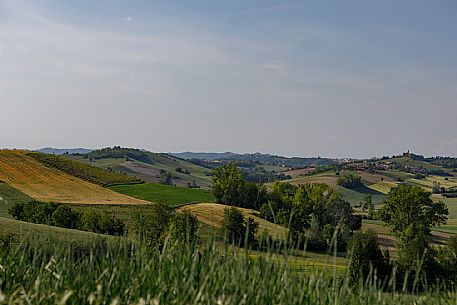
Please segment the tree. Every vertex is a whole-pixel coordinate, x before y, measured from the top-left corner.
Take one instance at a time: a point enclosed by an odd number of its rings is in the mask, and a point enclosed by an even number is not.
[[[415,268],[414,266],[418,261],[422,261],[425,265],[430,264],[433,259],[432,251],[429,248],[429,243],[431,232],[431,227],[446,223],[448,212],[447,206],[441,201],[435,203],[431,198],[431,194],[419,187],[414,187],[406,185],[401,185],[391,190],[388,195],[380,212],[381,220],[388,224],[399,240],[400,255],[399,264],[406,268]]]
[[[238,245],[241,245],[245,236],[244,217],[241,211],[234,207],[224,208],[224,216],[222,224],[222,229],[226,240],[230,243]]]
[[[77,212],[74,212],[70,207],[63,205],[61,205],[57,207],[57,209],[52,213],[51,220],[52,224],[59,227],[74,229],[77,227],[81,214]]]
[[[346,188],[352,189],[360,186],[363,186],[363,184],[360,176],[350,173],[345,173],[344,175],[340,176],[337,180],[337,184]]]
[[[196,234],[198,227],[198,221],[196,217],[187,210],[182,213],[176,213],[171,217],[170,222],[169,229],[171,237],[174,240],[191,244],[195,242],[197,236]]]
[[[437,202],[433,202],[429,193],[419,187],[414,187],[406,185],[401,185],[391,190],[388,195],[380,212],[381,219],[389,225],[394,233],[400,238],[402,242],[409,242],[419,232],[430,234],[431,227],[446,223],[448,212],[446,205],[441,201]]]
[[[235,206],[239,205],[243,200],[244,181],[241,173],[235,163],[231,162],[226,165],[221,166],[213,170],[213,192],[217,202],[229,205]]]
[[[170,224],[170,220],[173,216],[173,212],[172,209],[165,205],[161,204],[155,204],[151,206],[151,213],[145,214],[139,211],[133,214],[133,218],[135,222],[135,229],[140,238],[145,244],[147,246],[156,249],[162,248],[164,244],[167,237],[168,231]]]
[[[241,211],[234,207],[224,208],[224,217],[222,223],[222,230],[224,235],[227,242],[230,243],[241,246],[242,245],[253,245],[256,241],[256,234],[258,230],[259,225],[251,218],[245,219]]]
[[[390,275],[391,271],[389,256],[382,253],[376,239],[376,235],[372,230],[365,232],[358,232],[354,234],[350,241],[348,249],[349,249],[350,264],[349,269],[352,280],[356,281],[358,278],[366,279],[370,274],[373,275],[376,273],[378,277],[383,278]]]

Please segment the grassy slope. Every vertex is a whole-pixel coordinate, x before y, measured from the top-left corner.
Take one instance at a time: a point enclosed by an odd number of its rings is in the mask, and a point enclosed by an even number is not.
[[[210,177],[205,174],[212,172],[210,170],[193,164],[184,160],[164,154],[151,153],[151,159],[153,160],[153,164],[146,163],[129,158],[129,162],[122,158],[117,158],[95,159],[90,164],[107,169],[108,168],[139,177],[146,181],[153,182],[159,182],[161,178],[159,175],[160,170],[164,170],[174,175],[179,176],[179,179],[174,179],[174,183],[180,186],[184,186],[195,181],[200,186],[204,188],[210,188],[212,182]],[[69,156],[73,159],[85,163],[89,163],[90,161],[80,156]],[[176,168],[180,167],[184,170],[189,170],[191,174],[180,173],[176,172]]]
[[[213,203],[200,203],[179,208],[178,211],[182,211],[187,210],[196,215],[199,221],[208,225],[214,228],[220,228],[224,215],[224,209],[228,207],[225,205]],[[274,238],[281,239],[285,239],[288,230],[284,227],[267,221],[258,217],[258,212],[254,210],[237,208],[242,211],[245,217],[250,217],[259,223],[259,228],[258,232],[259,234],[266,230],[270,236]]]
[[[337,188],[343,195],[345,199],[351,203],[351,205],[355,205],[363,201],[363,200],[367,195],[371,195],[372,196],[372,200],[374,204],[380,204],[386,197],[386,195],[375,190],[371,189],[368,187],[360,187],[353,189],[349,189],[342,187],[338,186]]]
[[[13,234],[13,238],[18,241],[28,237],[36,239],[41,238],[56,239],[67,243],[74,242],[85,245],[89,245],[98,239],[113,240],[117,238],[106,235],[101,235],[89,232],[50,226],[19,221],[0,217],[0,227],[5,229]]]
[[[212,202],[215,200],[213,195],[210,191],[199,189],[194,189],[171,186],[152,183],[143,183],[145,184],[131,185],[123,185],[110,187],[110,189],[120,193],[132,196],[141,199],[156,203],[163,203],[173,207],[186,204],[200,202]]]
[[[17,203],[26,203],[34,200],[32,198],[12,187],[4,183],[0,183],[0,217],[12,218],[10,214],[9,216],[8,209]]]
[[[113,191],[85,181],[71,176],[56,169],[50,168],[26,155],[27,152],[2,150],[0,153],[0,180],[31,197],[37,200],[48,202],[72,203],[87,204],[146,204],[147,202],[128,196],[114,192]]]

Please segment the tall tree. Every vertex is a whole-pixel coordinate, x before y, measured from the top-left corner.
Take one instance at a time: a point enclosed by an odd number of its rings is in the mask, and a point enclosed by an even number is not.
[[[244,181],[241,173],[235,163],[231,162],[226,165],[221,166],[217,168],[213,171],[213,192],[218,203],[221,203],[229,205],[236,206],[241,204],[243,200]]]
[[[446,205],[442,201],[436,202],[432,201],[431,194],[419,187],[414,187],[406,185],[402,185],[391,190],[380,211],[381,219],[390,226],[391,230],[395,233],[399,240],[400,254],[400,264],[408,268],[412,267],[419,260],[423,260],[425,264],[429,263],[434,257],[429,250],[429,244],[431,232],[431,227],[446,223],[448,212]]]

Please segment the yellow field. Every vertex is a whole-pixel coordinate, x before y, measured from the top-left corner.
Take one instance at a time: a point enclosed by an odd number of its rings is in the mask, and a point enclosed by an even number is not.
[[[186,206],[179,208],[178,211],[182,211],[187,210],[196,216],[199,221],[216,228],[220,228],[224,215],[224,209],[229,206],[213,203],[200,203]],[[258,211],[247,209],[239,208],[237,209],[241,210],[245,217],[250,217],[259,223],[259,228],[258,232],[259,234],[265,230],[267,230],[268,234],[274,238],[279,239],[284,239],[287,234],[287,229],[282,226],[274,224],[258,217],[257,215]]]
[[[368,186],[368,188],[372,189],[381,193],[386,194],[392,189],[390,188],[394,188],[398,186],[398,184],[394,182],[382,181]]]
[[[27,156],[23,151],[0,150],[0,180],[8,184],[38,201],[80,204],[150,204],[148,202],[127,196],[71,176],[58,170],[47,167],[32,158]]]
[[[316,175],[318,176],[302,177],[298,177],[293,179],[285,180],[281,181],[290,183],[294,185],[307,184],[321,183],[336,187],[337,183],[337,178],[336,176],[332,176],[320,175],[322,176]],[[267,186],[269,185],[268,183]]]

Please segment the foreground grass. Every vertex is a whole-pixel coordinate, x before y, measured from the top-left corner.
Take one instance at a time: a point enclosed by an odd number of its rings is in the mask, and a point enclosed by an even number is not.
[[[185,188],[166,185],[151,183],[143,183],[145,184],[129,185],[122,185],[109,187],[111,190],[140,199],[149,201],[155,203],[161,203],[166,204],[172,207],[193,203],[204,202],[214,202],[215,200],[212,192],[206,190]]]
[[[404,294],[394,292],[382,293],[374,284],[352,286],[345,278],[332,277],[327,271],[302,273],[297,274],[295,269],[300,267],[294,264],[289,264],[285,258],[280,262],[273,256],[255,260],[246,252],[238,253],[230,248],[224,251],[215,250],[210,244],[207,248],[198,250],[180,245],[168,245],[160,252],[146,249],[130,243],[120,243],[114,246],[108,246],[104,243],[97,243],[85,248],[73,245],[62,245],[51,240],[40,240],[30,241],[24,240],[21,244],[0,251],[0,302],[12,304],[210,304],[337,304],[345,305],[370,304],[455,304],[456,300],[454,294],[442,293],[432,290],[420,295]]]

